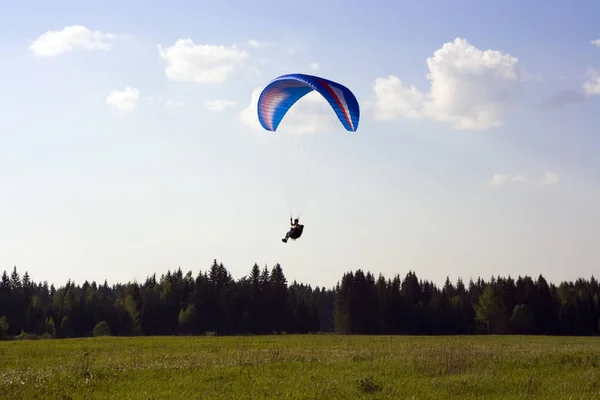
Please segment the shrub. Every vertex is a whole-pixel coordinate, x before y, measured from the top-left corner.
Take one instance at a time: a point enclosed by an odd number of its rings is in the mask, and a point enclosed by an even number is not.
[[[96,325],[93,330],[93,335],[97,337],[100,336],[109,336],[111,335],[110,328],[107,322],[106,321],[102,321],[97,324]]]

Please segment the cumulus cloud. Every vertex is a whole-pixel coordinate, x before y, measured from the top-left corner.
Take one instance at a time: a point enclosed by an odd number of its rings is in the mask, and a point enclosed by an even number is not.
[[[431,84],[428,92],[422,92],[412,85],[407,86],[397,77],[393,75],[377,78],[373,87],[376,98],[375,109],[376,118],[382,120],[391,120],[401,116],[412,118],[429,118],[451,124],[456,129],[487,129],[500,126],[505,115],[518,100],[523,84],[530,77],[518,64],[518,59],[511,55],[497,50],[480,50],[461,38],[457,38],[452,42],[446,43],[426,60],[430,72],[426,75]]]
[[[262,129],[257,114],[257,109],[258,99],[263,88],[256,88],[252,91],[250,103],[245,109],[243,109],[240,116],[242,123],[253,129],[258,130]]]
[[[525,183],[527,180],[523,175],[519,174],[512,176],[512,179],[508,174],[502,173],[495,173],[485,186],[493,188],[507,185],[511,183]],[[556,185],[559,181],[559,175],[555,173],[551,172],[546,172],[543,176],[539,183],[541,185]]]
[[[236,101],[226,100],[210,100],[204,102],[205,107],[210,111],[221,111],[227,108],[234,106],[236,103]]]
[[[123,111],[129,111],[134,110],[136,106],[139,99],[139,90],[135,88],[127,87],[122,91],[113,91],[107,96],[106,100],[106,104],[116,107]]]
[[[582,86],[586,96],[600,95],[600,72],[593,69],[589,69],[585,75],[589,78]]]
[[[505,185],[511,183],[522,183],[526,181],[525,177],[522,175],[516,175],[511,178],[507,174],[501,173],[495,173],[485,186],[490,187],[497,187]]]
[[[328,131],[340,124],[335,114],[325,99],[317,92],[313,91],[304,96],[296,103],[292,107],[286,114],[278,129],[278,132],[297,134],[305,134],[319,132],[324,130]],[[263,130],[258,119],[257,110],[258,99],[263,88],[255,88],[252,93],[250,103],[241,113],[241,121],[252,129]]]
[[[76,50],[102,50],[106,51],[111,49],[111,45],[108,40],[114,39],[116,35],[109,33],[105,33],[98,31],[93,31],[84,26],[78,25],[67,26],[61,30],[52,31],[48,31],[40,35],[36,40],[32,41],[29,47],[30,51],[35,55],[39,57],[52,57]]]
[[[600,48],[600,39],[595,40],[591,41],[592,44],[599,48]]]
[[[487,185],[489,187],[494,187],[501,186],[507,183],[509,178],[509,176],[505,174],[499,173],[495,173]]]
[[[314,70],[318,70],[320,68],[320,64],[317,62],[311,62],[309,65],[310,69]]]
[[[581,90],[562,90],[557,92],[550,98],[541,104],[541,109],[550,109],[561,108],[571,104],[584,103],[592,97],[600,94],[600,71],[591,68],[587,68],[589,69],[581,76],[578,78],[586,78],[585,82],[581,86]]]
[[[543,185],[554,185],[558,183],[560,178],[558,174],[550,172],[546,172],[543,176],[541,183]]]
[[[235,46],[227,47],[220,45],[196,44],[190,39],[179,39],[170,47],[164,48],[159,43],[158,47],[159,55],[167,64],[165,71],[166,76],[172,81],[202,83],[220,83],[225,82],[248,57],[248,53],[242,50],[238,50]]]
[[[249,45],[253,47],[258,48],[266,47],[270,45],[271,44],[267,42],[263,42],[252,39],[251,38],[248,42]]]

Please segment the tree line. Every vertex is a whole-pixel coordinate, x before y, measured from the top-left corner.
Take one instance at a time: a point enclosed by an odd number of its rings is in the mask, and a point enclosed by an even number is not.
[[[407,334],[420,335],[489,334],[596,335],[600,333],[600,288],[595,278],[550,285],[541,275],[535,280],[528,276],[513,278],[492,277],[489,281],[471,279],[466,286],[460,278],[454,285],[448,278],[442,287],[418,278],[412,270],[402,279],[398,274],[391,278],[362,271],[347,272],[333,288],[313,287],[295,282],[288,284],[281,266],[277,264],[270,269],[254,264],[248,276],[235,280],[222,264],[215,260],[211,266],[194,277],[191,272],[169,271],[158,279],[155,273],[143,283],[133,282],[110,285],[85,282],[81,285],[69,281],[62,287],[34,282],[26,271],[22,276],[15,266],[10,274],[5,270],[0,280],[0,339],[21,338],[64,338],[97,335],[218,335],[331,332],[346,334]]]

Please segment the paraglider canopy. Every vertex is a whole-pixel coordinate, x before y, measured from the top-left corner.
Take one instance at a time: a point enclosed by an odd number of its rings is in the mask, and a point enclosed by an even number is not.
[[[318,92],[329,104],[335,112],[339,120],[346,130],[354,132],[358,129],[360,114],[359,104],[355,96],[349,89],[342,85],[324,78],[311,75],[294,73],[280,76],[271,81],[261,93],[257,105],[258,117],[263,128],[269,131],[276,131],[283,118],[290,108],[301,98],[313,90]]]

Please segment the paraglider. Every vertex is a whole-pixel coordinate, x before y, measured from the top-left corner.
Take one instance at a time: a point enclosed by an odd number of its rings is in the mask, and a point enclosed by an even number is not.
[[[285,238],[281,239],[286,244],[288,239],[296,240],[297,239],[302,235],[303,231],[304,225],[299,224],[299,219],[297,218],[292,221],[292,218],[290,218],[291,229],[287,232]]]
[[[339,122],[346,131],[357,132],[360,116],[359,104],[354,94],[346,87],[339,83],[318,76],[296,73],[279,76],[272,80],[262,91],[259,97],[257,105],[258,120],[263,128],[268,131],[276,132],[288,112],[295,103],[311,92],[317,92],[328,104],[335,113]],[[282,240],[285,244],[289,238],[295,240],[302,235],[304,225],[300,225],[297,217],[293,222],[290,216],[291,229]],[[295,196],[290,194],[288,198],[288,205],[291,214],[295,212],[299,216],[301,210],[292,210],[290,204]],[[286,185],[289,191],[294,184],[290,182]],[[306,115],[307,119],[313,115]]]

